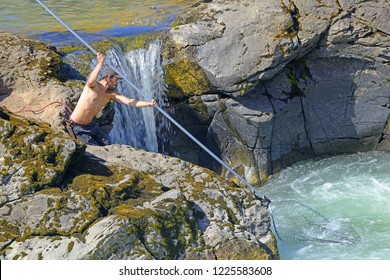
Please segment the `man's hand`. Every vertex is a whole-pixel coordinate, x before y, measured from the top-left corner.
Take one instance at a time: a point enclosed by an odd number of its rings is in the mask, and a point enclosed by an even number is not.
[[[99,64],[103,65],[105,60],[105,55],[99,52],[97,54],[97,58],[98,64]]]
[[[158,105],[156,104],[158,104],[156,100],[152,99],[150,102],[150,107],[154,107]]]

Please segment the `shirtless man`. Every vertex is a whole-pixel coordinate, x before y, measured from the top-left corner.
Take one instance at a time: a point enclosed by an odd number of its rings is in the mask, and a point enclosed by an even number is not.
[[[111,69],[108,69],[103,72],[103,77],[98,81],[98,75],[101,70],[105,60],[105,56],[98,52],[97,57],[98,63],[90,75],[87,81],[82,93],[74,110],[70,117],[70,121],[72,125],[73,132],[77,138],[87,144],[104,146],[109,144],[104,132],[97,125],[95,118],[102,108],[111,100],[118,102],[125,105],[137,108],[148,107],[153,107],[157,105],[156,101],[152,99],[151,101],[141,101],[129,98],[118,93],[115,90],[121,78],[116,72]]]

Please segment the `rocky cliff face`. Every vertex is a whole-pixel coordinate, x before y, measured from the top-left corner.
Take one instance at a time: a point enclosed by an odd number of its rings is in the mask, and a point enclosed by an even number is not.
[[[127,146],[88,147],[85,153],[85,147],[62,133],[53,131],[47,124],[17,116],[0,107],[0,259],[273,259],[278,257],[275,240],[270,230],[270,219],[266,204],[255,198],[252,192],[229,183],[210,171],[177,159],[137,150]]]
[[[180,91],[187,96],[191,96],[188,103],[196,116],[207,115],[207,118],[193,118],[195,122],[204,119],[203,128],[197,136],[205,140],[210,147],[252,184],[259,185],[270,175],[295,162],[312,157],[327,154],[365,151],[379,149],[388,149],[388,124],[390,85],[389,63],[390,27],[389,21],[390,5],[386,0],[370,1],[329,0],[319,1],[293,0],[269,1],[262,0],[248,1],[218,0],[200,4],[184,13],[175,23],[166,38],[165,64],[168,69],[187,63],[178,76],[167,71],[169,84],[174,92]],[[210,159],[197,150],[198,162],[218,170],[218,166],[210,166]]]

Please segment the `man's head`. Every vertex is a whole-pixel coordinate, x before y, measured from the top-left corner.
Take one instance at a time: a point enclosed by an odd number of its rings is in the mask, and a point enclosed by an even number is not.
[[[112,69],[110,68],[104,69],[102,79],[106,81],[107,81],[109,91],[110,90],[115,90],[119,82],[119,79],[122,79],[122,77]]]

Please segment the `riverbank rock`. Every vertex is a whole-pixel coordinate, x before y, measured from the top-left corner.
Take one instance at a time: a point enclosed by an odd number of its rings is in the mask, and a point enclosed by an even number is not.
[[[200,139],[206,139],[206,146],[210,147],[249,182],[260,186],[269,176],[298,161],[322,155],[383,149],[388,149],[388,124],[390,89],[390,57],[388,51],[390,43],[388,16],[390,12],[388,1],[308,1],[304,0],[288,1],[267,1],[263,0],[247,1],[220,0],[203,3],[187,10],[174,24],[165,38],[164,60],[169,78],[167,82],[175,94],[201,100],[202,104],[192,108],[192,114],[208,114],[209,122],[203,124],[205,128],[196,136]],[[212,160],[198,149],[192,152],[191,161],[198,152],[197,162],[209,167]],[[171,75],[169,69],[184,63],[188,66],[177,75]],[[188,76],[194,76],[197,72],[193,85],[181,83]],[[220,166],[210,166],[215,170],[225,173]],[[209,103],[210,93],[216,97]],[[194,122],[185,127],[195,127]]]
[[[14,115],[1,107],[0,112],[0,171],[0,259],[207,259],[279,259],[275,238],[270,230],[270,219],[267,202],[256,197],[251,191],[224,180],[211,171],[178,159],[134,149],[128,146],[115,145],[104,147],[88,146],[85,153],[85,146],[63,134],[54,131],[46,124]]]
[[[49,125],[25,119],[19,116],[13,115],[8,111],[0,107],[0,134],[1,138],[0,149],[1,158],[0,165],[0,180],[1,184],[0,195],[0,206],[21,198],[26,195],[39,191],[48,187],[60,184],[68,168],[70,162],[77,149],[77,144],[63,133],[54,133]]]
[[[0,105],[5,107],[9,110],[33,118],[42,120],[48,123],[54,128],[58,130],[63,130],[64,117],[67,113],[64,103],[70,103],[71,97],[75,95],[75,91],[80,91],[80,82],[70,82],[66,83],[62,76],[65,69],[62,59],[54,47],[41,42],[24,38],[0,30],[0,32]],[[37,112],[32,112],[29,110],[36,110],[44,108],[44,110]],[[46,107],[53,102],[58,102]]]

